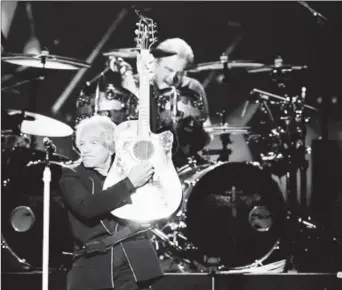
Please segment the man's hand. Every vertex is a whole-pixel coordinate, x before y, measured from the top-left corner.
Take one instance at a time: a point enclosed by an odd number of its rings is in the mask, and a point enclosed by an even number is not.
[[[130,64],[123,60],[123,58],[119,57],[110,57],[109,61],[110,69],[115,72],[119,72],[122,76],[129,71],[132,72],[133,70]]]
[[[110,69],[115,72],[119,72],[121,76],[121,83],[122,87],[128,90],[136,96],[138,97],[138,89],[135,83],[133,75],[133,70],[130,64],[125,61],[120,57],[111,57],[110,60]]]
[[[128,174],[128,177],[135,188],[138,188],[142,186],[148,182],[151,178],[154,173],[154,169],[152,164],[149,162],[142,162],[132,168]]]

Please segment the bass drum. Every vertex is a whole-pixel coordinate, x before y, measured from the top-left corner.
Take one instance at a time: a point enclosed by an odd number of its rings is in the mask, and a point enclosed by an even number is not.
[[[42,266],[43,224],[43,199],[44,195],[43,172],[45,167],[44,158],[46,152],[27,150],[20,148],[2,155],[6,162],[2,169],[8,172],[2,183],[2,252],[7,259],[2,261],[3,269],[10,270],[40,270]],[[59,188],[59,181],[61,174],[61,170],[63,162],[59,161],[67,158],[56,155],[50,159],[51,178],[50,189],[50,236],[49,267],[52,269],[59,269],[68,266],[71,260],[72,244],[71,234],[69,227],[67,212],[62,200]]]
[[[180,215],[186,226],[182,230],[185,237],[192,246],[187,245],[187,249],[195,249],[195,256],[191,256],[203,263],[211,259],[217,262],[217,266],[227,269],[241,269],[251,267],[269,257],[276,247],[280,239],[284,217],[285,202],[279,187],[267,172],[252,164],[244,163],[219,163],[209,164],[194,168],[184,167],[178,172],[183,184],[185,202]]]

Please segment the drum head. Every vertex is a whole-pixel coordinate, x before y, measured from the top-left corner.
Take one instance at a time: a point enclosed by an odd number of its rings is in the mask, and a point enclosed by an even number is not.
[[[191,191],[186,206],[186,236],[199,250],[201,254],[210,257],[218,257],[222,263],[228,268],[244,267],[262,259],[272,251],[280,237],[282,229],[283,217],[285,203],[281,192],[277,184],[267,173],[251,164],[241,163],[224,163],[207,172],[200,178]]]
[[[23,164],[15,170],[11,170],[11,174],[8,178],[3,180],[2,189],[2,236],[13,255],[24,261],[34,269],[40,269],[42,264],[43,228],[43,200],[44,194],[43,173],[45,166],[44,162],[38,159],[33,159],[28,162]],[[61,174],[61,163],[52,160],[50,166],[51,172],[50,195],[50,245],[49,268],[59,268],[64,265],[66,266],[69,261],[70,256],[62,252],[72,252],[72,241],[69,226],[67,212],[64,206],[60,193],[58,184]],[[43,153],[36,155],[43,155]]]

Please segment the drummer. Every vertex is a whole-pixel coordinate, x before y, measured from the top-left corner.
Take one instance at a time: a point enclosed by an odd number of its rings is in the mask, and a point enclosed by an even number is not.
[[[151,57],[151,61],[148,69],[154,72],[153,85],[151,91],[153,96],[150,101],[151,105],[151,130],[156,133],[166,130],[171,130],[176,133],[176,142],[178,146],[174,159],[178,159],[185,160],[189,157],[199,157],[197,152],[210,142],[210,137],[203,129],[203,125],[210,125],[207,97],[203,87],[198,80],[185,76],[185,71],[194,63],[194,54],[192,49],[183,39],[177,38],[171,38],[160,43],[156,49],[175,52],[177,54],[169,56],[156,58]],[[173,122],[170,112],[158,110],[158,101],[162,95],[172,94],[173,90],[177,90],[178,98],[188,97],[188,99],[194,98],[202,104],[201,110],[201,114],[196,113],[196,110],[189,110],[181,112],[184,117],[175,123]],[[121,58],[117,58],[111,63],[119,73],[120,72],[122,78],[121,85],[137,96],[138,94],[138,77],[133,75],[133,71],[131,66]],[[183,108],[189,107],[183,102]]]

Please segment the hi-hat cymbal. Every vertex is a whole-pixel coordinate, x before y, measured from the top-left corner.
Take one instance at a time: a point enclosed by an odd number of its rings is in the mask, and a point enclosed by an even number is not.
[[[65,123],[43,115],[26,111],[25,110],[21,125],[21,132],[25,134],[32,135],[47,137],[65,137],[69,136],[73,134],[73,129]],[[7,110],[8,115],[18,118],[21,118],[22,111],[18,110]]]
[[[139,50],[138,48],[122,48],[118,49],[114,49],[108,52],[103,53],[103,55],[109,57],[111,56],[125,58],[137,58],[137,57]],[[173,51],[169,51],[162,49],[151,48],[151,53],[155,58],[171,56],[177,54],[177,53]]]
[[[198,64],[197,66],[188,70],[187,71],[187,72],[192,73],[198,73],[204,71],[223,70],[226,63],[228,69],[240,68],[248,70],[253,69],[260,68],[264,66],[264,64],[260,63],[256,63],[251,61],[241,60],[235,60],[233,61],[229,61],[225,62],[221,61],[218,61],[203,63]]]
[[[245,134],[249,133],[250,129],[250,127],[233,127],[226,125],[212,125],[210,126],[206,126],[203,128],[205,132],[206,132],[213,135],[232,134]]]
[[[88,68],[92,65],[84,61],[79,60],[72,58],[59,56],[55,55],[50,55],[48,52],[44,51],[40,54],[26,54],[8,53],[2,56],[1,60],[12,64],[29,67],[42,68],[48,69],[67,70],[77,70],[83,68]]]

